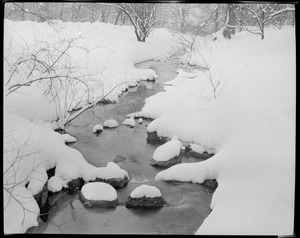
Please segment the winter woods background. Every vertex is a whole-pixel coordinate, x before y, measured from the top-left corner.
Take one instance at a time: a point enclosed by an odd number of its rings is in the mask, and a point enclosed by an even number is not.
[[[144,41],[154,27],[165,27],[185,33],[187,32],[199,35],[207,35],[216,32],[224,27],[224,36],[230,39],[232,34],[236,31],[246,30],[258,34],[264,35],[264,28],[268,26],[274,26],[280,28],[286,25],[295,25],[295,10],[292,4],[278,4],[274,3],[258,4],[174,4],[143,3],[143,4],[111,3],[79,3],[75,2],[71,3],[64,2],[50,3],[52,2],[38,3],[23,2],[25,3],[7,3],[5,6],[5,18],[18,21],[28,20],[42,22],[46,21],[59,20],[66,22],[70,21],[75,22],[100,22],[109,23],[117,25],[132,25],[136,28],[135,32],[139,41]]]

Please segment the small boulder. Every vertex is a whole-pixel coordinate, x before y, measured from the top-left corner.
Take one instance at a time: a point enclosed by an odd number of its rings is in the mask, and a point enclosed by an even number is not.
[[[100,124],[98,124],[94,126],[93,129],[93,133],[99,133],[103,131],[103,126]]]
[[[154,166],[155,167],[168,168],[177,164],[180,164],[182,160],[182,155],[177,155],[179,156],[174,156],[174,157],[168,160],[164,161],[159,161],[152,159],[150,161],[150,165]]]
[[[119,126],[118,122],[117,121],[113,119],[108,119],[110,120],[106,120],[103,124],[103,127],[106,128],[114,128]]]
[[[131,116],[130,118],[126,118],[122,124],[125,125],[130,126],[132,129],[135,125],[135,122],[134,117]]]
[[[138,121],[139,124],[142,124],[143,122],[143,118],[139,118]]]
[[[120,178],[113,178],[107,179],[101,178],[97,178],[94,180],[89,182],[103,182],[108,184],[112,186],[117,189],[125,187],[128,183],[129,182],[129,178],[125,176],[126,177]]]
[[[160,191],[159,190],[159,189],[154,186],[145,185],[141,185],[134,190],[132,192],[128,198],[125,203],[126,208],[160,208],[164,206],[169,205],[168,204],[162,196]]]
[[[71,195],[72,194],[76,193],[77,191],[81,191],[80,190],[84,184],[84,180],[81,178],[76,178],[78,179],[74,179],[69,182],[68,181],[67,193]]]
[[[161,167],[167,168],[179,163],[181,163],[182,157],[181,153],[180,155],[182,145],[181,143],[175,135],[170,142],[169,140],[167,143],[166,143],[158,147],[154,152],[153,157],[150,162],[151,165]]]
[[[163,144],[167,142],[168,140],[168,138],[166,137],[161,137],[163,136],[160,137],[158,136],[156,131],[152,132],[148,132],[147,130],[147,143],[150,144],[156,145],[157,144]]]
[[[116,207],[119,203],[116,190],[110,185],[106,183],[100,182],[91,182],[93,183],[88,183],[83,186],[81,190],[80,195],[79,197],[81,202],[83,203],[85,207],[89,208],[100,207]]]
[[[204,148],[196,144],[191,144],[185,147],[185,152],[187,155],[196,159],[200,159],[205,160],[216,154],[211,151],[204,150]]]
[[[218,185],[218,183],[216,179],[207,179],[203,184],[206,188],[207,186],[208,191],[211,193],[212,193],[217,189]]]

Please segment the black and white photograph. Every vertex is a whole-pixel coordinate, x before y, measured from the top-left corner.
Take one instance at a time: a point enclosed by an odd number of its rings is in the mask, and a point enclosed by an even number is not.
[[[296,10],[298,2],[221,2],[155,1],[129,2],[89,1],[27,2],[3,0],[3,235],[21,234],[154,235],[227,235],[255,236],[259,235],[295,237],[296,155]]]

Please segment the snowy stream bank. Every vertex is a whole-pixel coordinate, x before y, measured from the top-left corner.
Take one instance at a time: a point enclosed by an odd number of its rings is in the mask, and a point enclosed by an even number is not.
[[[163,169],[151,166],[149,162],[154,152],[159,145],[147,144],[147,132],[146,127],[150,121],[144,120],[141,124],[137,123],[134,128],[123,125],[113,129],[104,130],[99,134],[93,134],[92,127],[108,118],[115,119],[121,124],[129,113],[138,111],[143,107],[145,98],[162,91],[164,82],[172,79],[176,76],[177,66],[173,64],[153,61],[147,61],[136,65],[137,68],[153,68],[159,76],[156,82],[141,81],[138,87],[129,88],[122,96],[117,104],[100,104],[84,113],[65,128],[66,132],[76,138],[77,142],[69,145],[81,152],[85,159],[91,164],[97,166],[105,166],[107,162],[112,162],[118,155],[125,156],[124,160],[118,162],[119,166],[129,173],[129,184],[123,188],[117,189],[117,193],[120,205],[115,208],[100,208],[86,209],[80,201],[78,194],[69,195],[63,192],[49,215],[47,224],[42,233],[94,233],[101,234],[105,233],[116,234],[194,234],[204,220],[210,212],[211,195],[206,187],[198,184],[175,182],[154,181],[155,175]],[[161,191],[162,195],[171,206],[164,207],[158,210],[128,209],[122,205],[134,189],[143,184],[155,186]],[[182,162],[195,162],[196,159],[184,158]]]

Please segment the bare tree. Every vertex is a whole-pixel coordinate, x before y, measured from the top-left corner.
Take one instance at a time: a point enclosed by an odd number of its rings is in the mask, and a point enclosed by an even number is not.
[[[147,38],[156,25],[156,24],[161,20],[156,18],[157,8],[158,10],[158,4],[148,3],[141,3],[137,4],[129,3],[122,3],[118,4],[114,4],[113,6],[121,10],[126,14],[134,28],[136,36],[138,41],[145,42]]]
[[[167,4],[166,7],[168,7],[171,11],[171,15],[172,15],[175,22],[175,26],[174,27],[181,29],[183,29],[185,26],[187,22],[188,16],[189,18],[190,11],[193,7],[193,5],[191,4]]]

